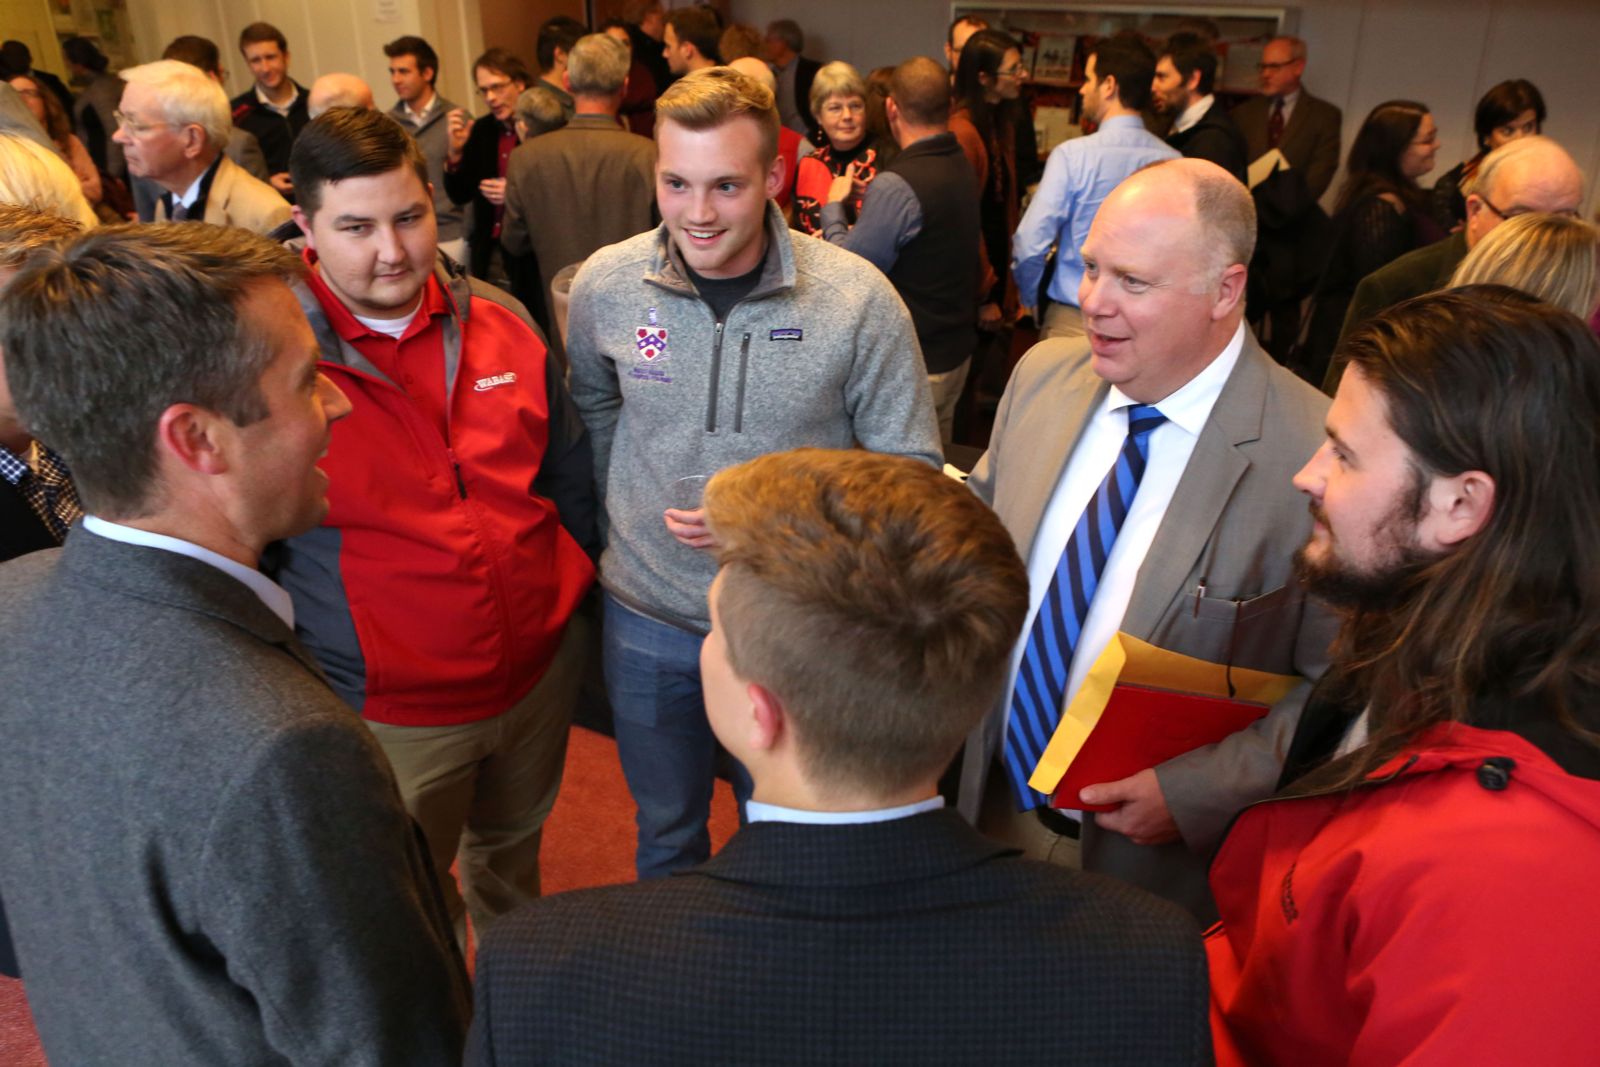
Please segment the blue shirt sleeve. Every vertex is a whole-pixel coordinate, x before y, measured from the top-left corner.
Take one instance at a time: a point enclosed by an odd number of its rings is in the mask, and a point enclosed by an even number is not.
[[[1065,231],[1072,209],[1069,148],[1070,141],[1059,146],[1049,155],[1042,179],[1013,238],[1012,270],[1021,303],[1030,309],[1036,303],[1050,248]]]
[[[920,233],[923,220],[920,204],[909,184],[896,173],[881,173],[871,182],[863,199],[857,223],[852,229],[847,225],[843,201],[824,205],[821,212],[822,234],[827,241],[862,256],[886,273],[893,268],[903,247]]]

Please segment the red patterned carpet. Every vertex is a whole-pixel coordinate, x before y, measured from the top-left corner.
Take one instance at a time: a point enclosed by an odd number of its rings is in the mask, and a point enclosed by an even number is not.
[[[546,893],[633,880],[634,808],[626,789],[614,743],[607,737],[580,727],[572,732],[562,790],[545,831],[542,855],[542,878]],[[0,978],[0,1067],[40,1067],[46,1063],[31,1021],[22,983]],[[714,848],[720,848],[737,826],[737,814],[728,783],[718,780],[710,825]]]

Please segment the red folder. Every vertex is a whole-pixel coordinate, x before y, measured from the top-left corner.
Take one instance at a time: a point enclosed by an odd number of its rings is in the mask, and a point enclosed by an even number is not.
[[[1269,705],[1128,684],[1116,684],[1100,718],[1053,793],[1053,808],[1101,812],[1115,810],[1118,805],[1084,805],[1078,793],[1087,786],[1120,780],[1202,746],[1215,743],[1255,722],[1269,711]]]

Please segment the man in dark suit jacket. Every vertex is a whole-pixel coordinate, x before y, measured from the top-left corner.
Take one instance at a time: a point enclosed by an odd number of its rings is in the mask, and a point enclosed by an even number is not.
[[[1029,597],[1023,567],[997,518],[959,484],[915,460],[866,452],[805,450],[768,455],[719,473],[705,491],[705,505],[722,567],[708,594],[713,628],[700,653],[707,708],[714,731],[755,779],[748,824],[711,861],[670,879],[550,896],[498,922],[479,954],[470,1063],[831,1063],[1034,1061],[1093,1064],[1197,1063],[1209,1061],[1205,984],[1193,923],[1179,910],[1129,887],[1028,860],[972,831],[937,795],[937,779],[1000,685]]]
[[[962,812],[1039,856],[1069,863],[1079,835],[1083,868],[1117,876],[1183,904],[1205,923],[1216,917],[1204,874],[1209,856],[1237,811],[1272,792],[1304,698],[1323,669],[1336,620],[1319,603],[1307,600],[1291,559],[1310,531],[1311,518],[1290,479],[1321,442],[1327,399],[1266,356],[1242,322],[1242,299],[1256,224],[1246,190],[1210,162],[1184,159],[1149,166],[1124,181],[1103,201],[1082,251],[1089,270],[1080,288],[1088,339],[1045,341],[1023,356],[1002,399],[988,451],[972,472],[970,487],[993,506],[1029,560],[1030,581],[1040,603],[1073,545],[1072,531],[1094,506],[1098,488],[1130,436],[1135,405],[1154,407],[1165,419],[1147,437],[1147,466],[1074,629],[1055,712],[1057,720],[1108,643],[1119,632],[1187,657],[1305,679],[1256,724],[1118,781],[1088,786],[1081,800],[1116,809],[1082,816],[1081,831],[1034,792],[1054,789],[1060,778],[1037,782],[1038,757],[1019,745],[1019,701],[1038,701],[1036,672],[1018,680],[967,743],[960,794]],[[1032,758],[1006,758],[1011,748]]]
[[[1300,83],[1307,63],[1305,41],[1284,35],[1267,42],[1258,68],[1262,93],[1233,109],[1232,115],[1245,139],[1249,163],[1277,148],[1290,168],[1257,187],[1256,194],[1263,216],[1263,230],[1253,263],[1249,315],[1274,357],[1282,361],[1299,334],[1301,303],[1315,283],[1325,256],[1325,240],[1319,235],[1327,220],[1317,202],[1329,188],[1340,162],[1341,109],[1306,92]]]
[[[293,254],[253,233],[198,224],[91,233],[18,274],[2,297],[7,376],[25,419],[69,458],[90,512],[63,547],[0,564],[0,644],[19,665],[0,690],[0,892],[43,1046],[53,1063],[448,1064],[460,1056],[468,1008],[466,979],[428,860],[377,743],[331,689],[294,633],[289,595],[255,569],[265,544],[312,527],[327,509],[326,478],[315,465],[349,402],[317,369],[318,346],[287,282],[302,270]]]
[[[1173,117],[1173,124],[1166,141],[1186,157],[1211,160],[1245,183],[1248,161],[1245,140],[1237,125],[1212,95],[1218,59],[1211,43],[1194,32],[1179,32],[1169,38],[1158,61],[1152,88],[1152,100],[1157,110]]]
[[[777,100],[783,125],[804,137],[810,137],[818,125],[810,104],[811,89],[822,64],[801,55],[804,45],[803,33],[797,23],[789,19],[779,19],[767,26],[765,41],[768,60],[773,68],[778,85]]]
[[[471,275],[488,280],[503,221],[507,163],[519,140],[513,121],[517,97],[534,81],[524,62],[504,49],[492,47],[475,61],[473,75],[479,93],[491,110],[474,121],[463,109],[449,114],[444,175],[445,189],[452,202],[461,207],[472,205],[472,228],[468,238]]]

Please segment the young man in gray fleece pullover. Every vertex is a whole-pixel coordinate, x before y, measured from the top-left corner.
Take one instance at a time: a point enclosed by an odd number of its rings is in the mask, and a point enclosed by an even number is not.
[[[568,334],[572,395],[590,430],[610,534],[600,567],[605,603],[604,668],[623,768],[639,811],[638,876],[658,877],[706,859],[715,751],[701,696],[698,647],[709,626],[706,594],[717,567],[692,480],[762,454],[803,446],[866,448],[939,462],[941,446],[910,315],[885,277],[867,261],[820,241],[792,237],[771,199],[785,177],[776,149],[779,119],[770,90],[729,68],[710,68],[682,78],[657,101],[657,194],[663,226],[594,253],[573,283]],[[735,785],[742,802],[749,792],[743,773]]]

